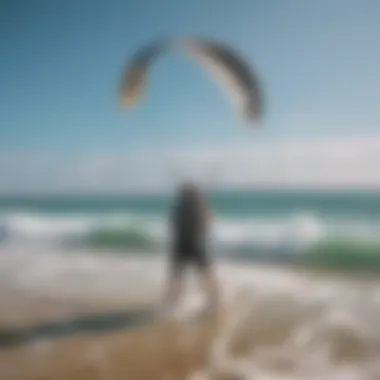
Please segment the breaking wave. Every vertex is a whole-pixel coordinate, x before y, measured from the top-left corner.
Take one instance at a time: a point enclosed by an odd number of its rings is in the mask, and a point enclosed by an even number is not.
[[[377,236],[378,226],[355,220],[327,221],[310,212],[303,212],[286,217],[247,219],[216,217],[210,244],[217,255],[232,255],[237,259],[259,258],[281,260],[291,260],[296,258],[300,262],[306,262],[318,265],[355,267],[380,266],[380,240]],[[127,254],[128,251],[155,252],[164,252],[167,248],[169,232],[166,220],[161,216],[134,214],[109,214],[89,215],[83,214],[53,215],[38,213],[11,213],[0,216],[0,241],[17,241],[64,246],[65,248],[76,247],[86,247],[98,251],[121,251]]]

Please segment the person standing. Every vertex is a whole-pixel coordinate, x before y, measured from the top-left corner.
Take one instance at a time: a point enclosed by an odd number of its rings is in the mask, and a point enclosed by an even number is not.
[[[211,220],[210,213],[204,195],[199,187],[193,183],[185,183],[180,187],[171,217],[171,236],[170,269],[168,286],[164,301],[165,307],[171,309],[177,303],[182,292],[184,272],[189,267],[193,266],[197,270],[202,290],[206,293],[209,307],[214,308],[219,305],[219,293],[216,279],[208,250],[208,242]]]

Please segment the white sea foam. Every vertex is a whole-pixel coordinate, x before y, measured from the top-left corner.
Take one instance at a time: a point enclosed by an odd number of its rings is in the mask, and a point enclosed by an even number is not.
[[[380,373],[380,282],[362,282],[347,278],[336,278],[267,267],[243,267],[223,261],[218,264],[218,273],[226,302],[234,302],[233,313],[214,343],[208,370],[197,375],[209,379],[212,373],[232,373],[244,379],[349,380],[377,380]],[[81,300],[104,300],[125,305],[129,302],[141,299],[157,300],[163,288],[165,263],[158,258],[154,259],[131,257],[96,256],[84,251],[69,255],[63,251],[34,250],[20,245],[2,246],[0,258],[0,275],[2,291],[18,290],[14,294],[42,295],[46,297]],[[196,287],[191,287],[185,303],[199,296]],[[237,345],[243,338],[248,342],[244,351],[239,353]]]
[[[330,223],[312,212],[302,211],[286,217],[274,217],[241,219],[237,218],[216,217],[213,227],[211,244],[215,247],[217,252],[232,253],[238,251],[268,251],[289,252],[293,253],[302,252],[317,242],[330,237],[377,239],[379,227],[369,223],[357,221],[343,220],[334,223]],[[57,244],[66,243],[86,245],[89,239],[103,234],[115,232],[136,233],[156,250],[162,249],[168,243],[168,225],[167,220],[159,216],[132,214],[79,214],[55,215],[32,213],[10,213],[0,215],[0,242],[8,240]],[[128,237],[123,242],[128,249]]]

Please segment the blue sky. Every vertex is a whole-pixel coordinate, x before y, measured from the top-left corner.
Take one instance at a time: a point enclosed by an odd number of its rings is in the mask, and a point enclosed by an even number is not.
[[[41,184],[52,191],[65,185],[74,190],[82,177],[90,172],[94,181],[87,180],[87,190],[112,179],[103,176],[112,169],[120,178],[125,160],[141,167],[140,172],[145,172],[151,164],[143,168],[144,150],[164,151],[184,145],[225,152],[226,147],[244,145],[248,151],[258,144],[265,144],[269,149],[284,140],[337,141],[351,139],[367,143],[378,139],[380,124],[380,51],[378,47],[380,38],[380,3],[375,0],[194,0],[190,1],[172,0],[80,0],[53,1],[43,0],[1,0],[0,5],[0,102],[2,106],[0,114],[0,168],[2,175],[0,190],[7,191],[42,189]],[[227,41],[243,52],[257,70],[264,85],[266,112],[262,127],[253,134],[243,133],[234,109],[220,90],[197,64],[180,56],[171,55],[162,59],[153,70],[147,94],[138,108],[122,113],[117,104],[118,79],[126,61],[138,46],[160,35],[206,35]],[[123,191],[129,187],[116,181],[113,189]],[[132,160],[137,154],[140,158],[139,164]],[[140,174],[141,185],[148,186]],[[122,168],[115,171],[114,165]]]

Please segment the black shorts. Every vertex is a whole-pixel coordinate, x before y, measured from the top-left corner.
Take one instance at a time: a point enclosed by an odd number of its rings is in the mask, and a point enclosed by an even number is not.
[[[174,243],[172,255],[172,269],[175,274],[181,273],[187,266],[192,266],[196,267],[199,271],[205,271],[209,269],[210,263],[209,258],[207,252],[206,244],[202,242],[201,244],[196,244],[189,242],[183,241],[185,242],[178,242]]]

